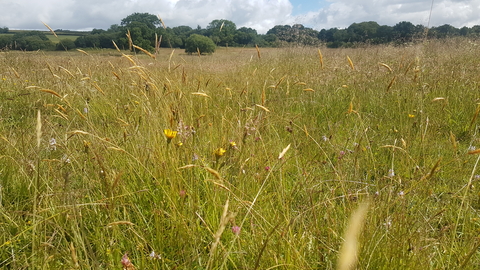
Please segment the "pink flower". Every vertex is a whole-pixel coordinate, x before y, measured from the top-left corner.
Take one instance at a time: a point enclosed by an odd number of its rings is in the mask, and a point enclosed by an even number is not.
[[[121,262],[123,266],[123,269],[132,270],[130,269],[135,269],[135,267],[131,262],[128,257],[128,255],[126,252],[122,257]]]
[[[232,231],[235,235],[239,235],[241,230],[241,227],[235,225],[235,226],[232,227]]]

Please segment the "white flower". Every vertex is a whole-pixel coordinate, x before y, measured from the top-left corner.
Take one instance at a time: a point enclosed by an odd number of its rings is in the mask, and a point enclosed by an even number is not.
[[[56,150],[56,143],[57,145],[55,138],[51,138],[49,141],[49,145],[51,150]]]

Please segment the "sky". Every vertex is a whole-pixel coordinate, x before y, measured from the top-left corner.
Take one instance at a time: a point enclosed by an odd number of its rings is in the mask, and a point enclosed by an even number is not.
[[[480,0],[387,0],[199,0],[41,0],[0,0],[1,13],[0,18],[0,27],[7,27],[11,29],[24,29],[41,30],[46,29],[42,22],[49,25],[53,29],[80,30],[107,29],[114,24],[120,24],[121,20],[134,12],[147,13],[159,16],[167,26],[172,27],[183,25],[205,28],[210,22],[216,19],[225,19],[234,22],[238,28],[243,27],[255,28],[262,35],[276,25],[287,25],[300,24],[317,30],[335,28],[347,28],[350,24],[368,21],[374,21],[382,25],[392,26],[401,21],[405,21],[426,26],[439,26],[445,24],[449,24],[458,28],[466,26],[480,25]]]

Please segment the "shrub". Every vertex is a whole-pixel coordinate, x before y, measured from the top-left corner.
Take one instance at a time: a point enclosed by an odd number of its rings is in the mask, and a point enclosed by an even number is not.
[[[192,53],[196,53],[198,48],[198,51],[202,54],[206,53],[207,54],[213,53],[215,51],[215,47],[216,47],[214,43],[210,38],[196,34],[192,34],[185,42],[185,52],[190,54]]]

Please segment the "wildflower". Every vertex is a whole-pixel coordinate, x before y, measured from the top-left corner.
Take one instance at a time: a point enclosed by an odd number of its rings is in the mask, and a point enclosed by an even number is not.
[[[239,235],[241,230],[241,227],[235,225],[235,226],[232,227],[232,231],[235,235]]]
[[[388,177],[394,177],[395,175],[395,173],[393,169],[389,169],[388,173]]]
[[[269,165],[268,167],[267,165],[265,168],[266,171],[269,171],[270,169]]]
[[[219,148],[217,149],[216,149],[214,153],[217,158],[219,158],[225,154],[226,152],[227,151],[223,148]]]
[[[51,138],[49,141],[49,145],[51,150],[56,150],[56,144],[57,146],[55,138]]]
[[[161,255],[160,254],[156,254],[153,250],[149,255],[150,258],[153,259],[161,259]]]
[[[135,267],[131,262],[128,257],[128,255],[126,252],[122,257],[121,262],[123,266],[123,269],[130,270],[135,269]]]
[[[176,137],[177,133],[177,131],[174,131],[170,129],[164,129],[164,133],[167,139],[167,143],[170,143],[172,139]]]
[[[175,145],[178,147],[179,147],[183,146],[183,142],[179,142]]]
[[[409,119],[410,118],[414,118],[416,116],[413,114],[408,114]]]
[[[186,190],[181,190],[179,191],[179,195],[182,199],[183,198],[186,196]]]
[[[230,148],[237,150],[238,150],[237,143],[236,145],[235,141],[230,141],[229,146],[230,144]]]
[[[338,158],[339,160],[342,159],[345,154],[345,151],[340,151],[339,154]]]

